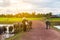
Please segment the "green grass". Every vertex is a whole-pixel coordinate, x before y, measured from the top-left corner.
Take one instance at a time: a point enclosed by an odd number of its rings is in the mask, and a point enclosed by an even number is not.
[[[11,24],[9,23],[21,22],[22,20],[22,18],[10,18],[0,17],[0,23],[9,24],[7,23]],[[60,22],[60,18],[50,18],[49,20],[52,22]],[[26,18],[29,20],[43,20],[45,18],[42,17],[40,18]]]
[[[8,18],[0,17],[0,23],[6,23],[4,24],[9,23],[21,22],[22,20],[22,18]],[[41,20],[43,18],[26,18],[29,20]]]
[[[60,22],[60,18],[50,18],[49,20],[52,22]]]
[[[55,23],[60,23],[60,18],[51,18],[49,19],[51,23],[51,27],[56,30],[60,32],[60,29],[58,29],[55,27],[53,26],[58,25]]]

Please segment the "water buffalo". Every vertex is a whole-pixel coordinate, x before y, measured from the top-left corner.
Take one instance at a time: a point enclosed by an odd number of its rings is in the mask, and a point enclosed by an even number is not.
[[[0,28],[0,34],[5,33],[7,29],[5,28],[7,27],[3,26],[1,27]]]
[[[4,29],[4,33],[6,33],[7,29],[6,26],[1,27]]]
[[[13,28],[14,30],[13,26],[9,26],[9,33],[14,33]]]
[[[27,21],[24,23],[22,23],[23,31],[28,31],[33,28],[31,27],[32,25],[32,21]]]
[[[23,31],[25,32],[26,31],[30,31],[28,30],[32,29],[32,21],[26,21],[28,22],[23,23],[25,22],[19,23],[14,23],[14,29],[15,33]]]
[[[22,31],[22,24],[20,23],[14,23],[14,33],[16,33]]]
[[[32,28],[32,21],[27,22],[29,23],[29,26],[31,30]]]

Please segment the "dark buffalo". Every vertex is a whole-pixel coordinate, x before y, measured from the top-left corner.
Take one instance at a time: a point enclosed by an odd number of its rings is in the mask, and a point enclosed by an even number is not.
[[[9,33],[15,33],[11,31],[14,29],[13,26],[9,26]]]
[[[4,27],[3,25],[4,33],[6,33],[7,29],[5,25]]]
[[[32,29],[32,21],[28,21],[27,23],[27,21],[24,23],[22,23],[23,31],[30,31],[28,30]]]
[[[4,32],[4,28],[2,27],[0,27],[0,34],[3,34]]]
[[[17,33],[22,31],[22,23],[15,23],[14,26],[14,33]]]
[[[30,31],[28,30],[32,29],[32,21],[26,21],[24,24],[24,20],[22,23],[14,23],[14,29],[15,33],[23,31],[25,32],[26,31]]]

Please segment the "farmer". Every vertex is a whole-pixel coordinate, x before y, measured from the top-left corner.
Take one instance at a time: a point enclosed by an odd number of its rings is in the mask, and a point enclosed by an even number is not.
[[[46,19],[46,29],[50,29],[50,23],[48,19]]]
[[[28,19],[27,21],[26,17],[23,17],[22,24],[23,22],[23,30],[26,31],[27,31],[26,28],[27,30]]]

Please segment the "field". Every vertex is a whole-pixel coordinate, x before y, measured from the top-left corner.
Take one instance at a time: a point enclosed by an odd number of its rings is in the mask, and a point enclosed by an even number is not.
[[[0,17],[0,23],[4,24],[8,24],[12,23],[21,22],[22,20],[22,18],[10,18]],[[60,22],[60,18],[50,18],[49,20],[52,22]],[[43,20],[45,18],[43,17],[41,18],[27,18],[27,20]]]
[[[60,25],[60,18],[50,18],[49,20],[51,23],[51,25]]]
[[[50,18],[49,20],[52,22],[60,22],[60,18]]]
[[[8,24],[12,23],[21,22],[22,20],[22,18],[8,18],[0,17],[0,23],[4,24]],[[41,20],[43,18],[27,18],[27,20]]]

